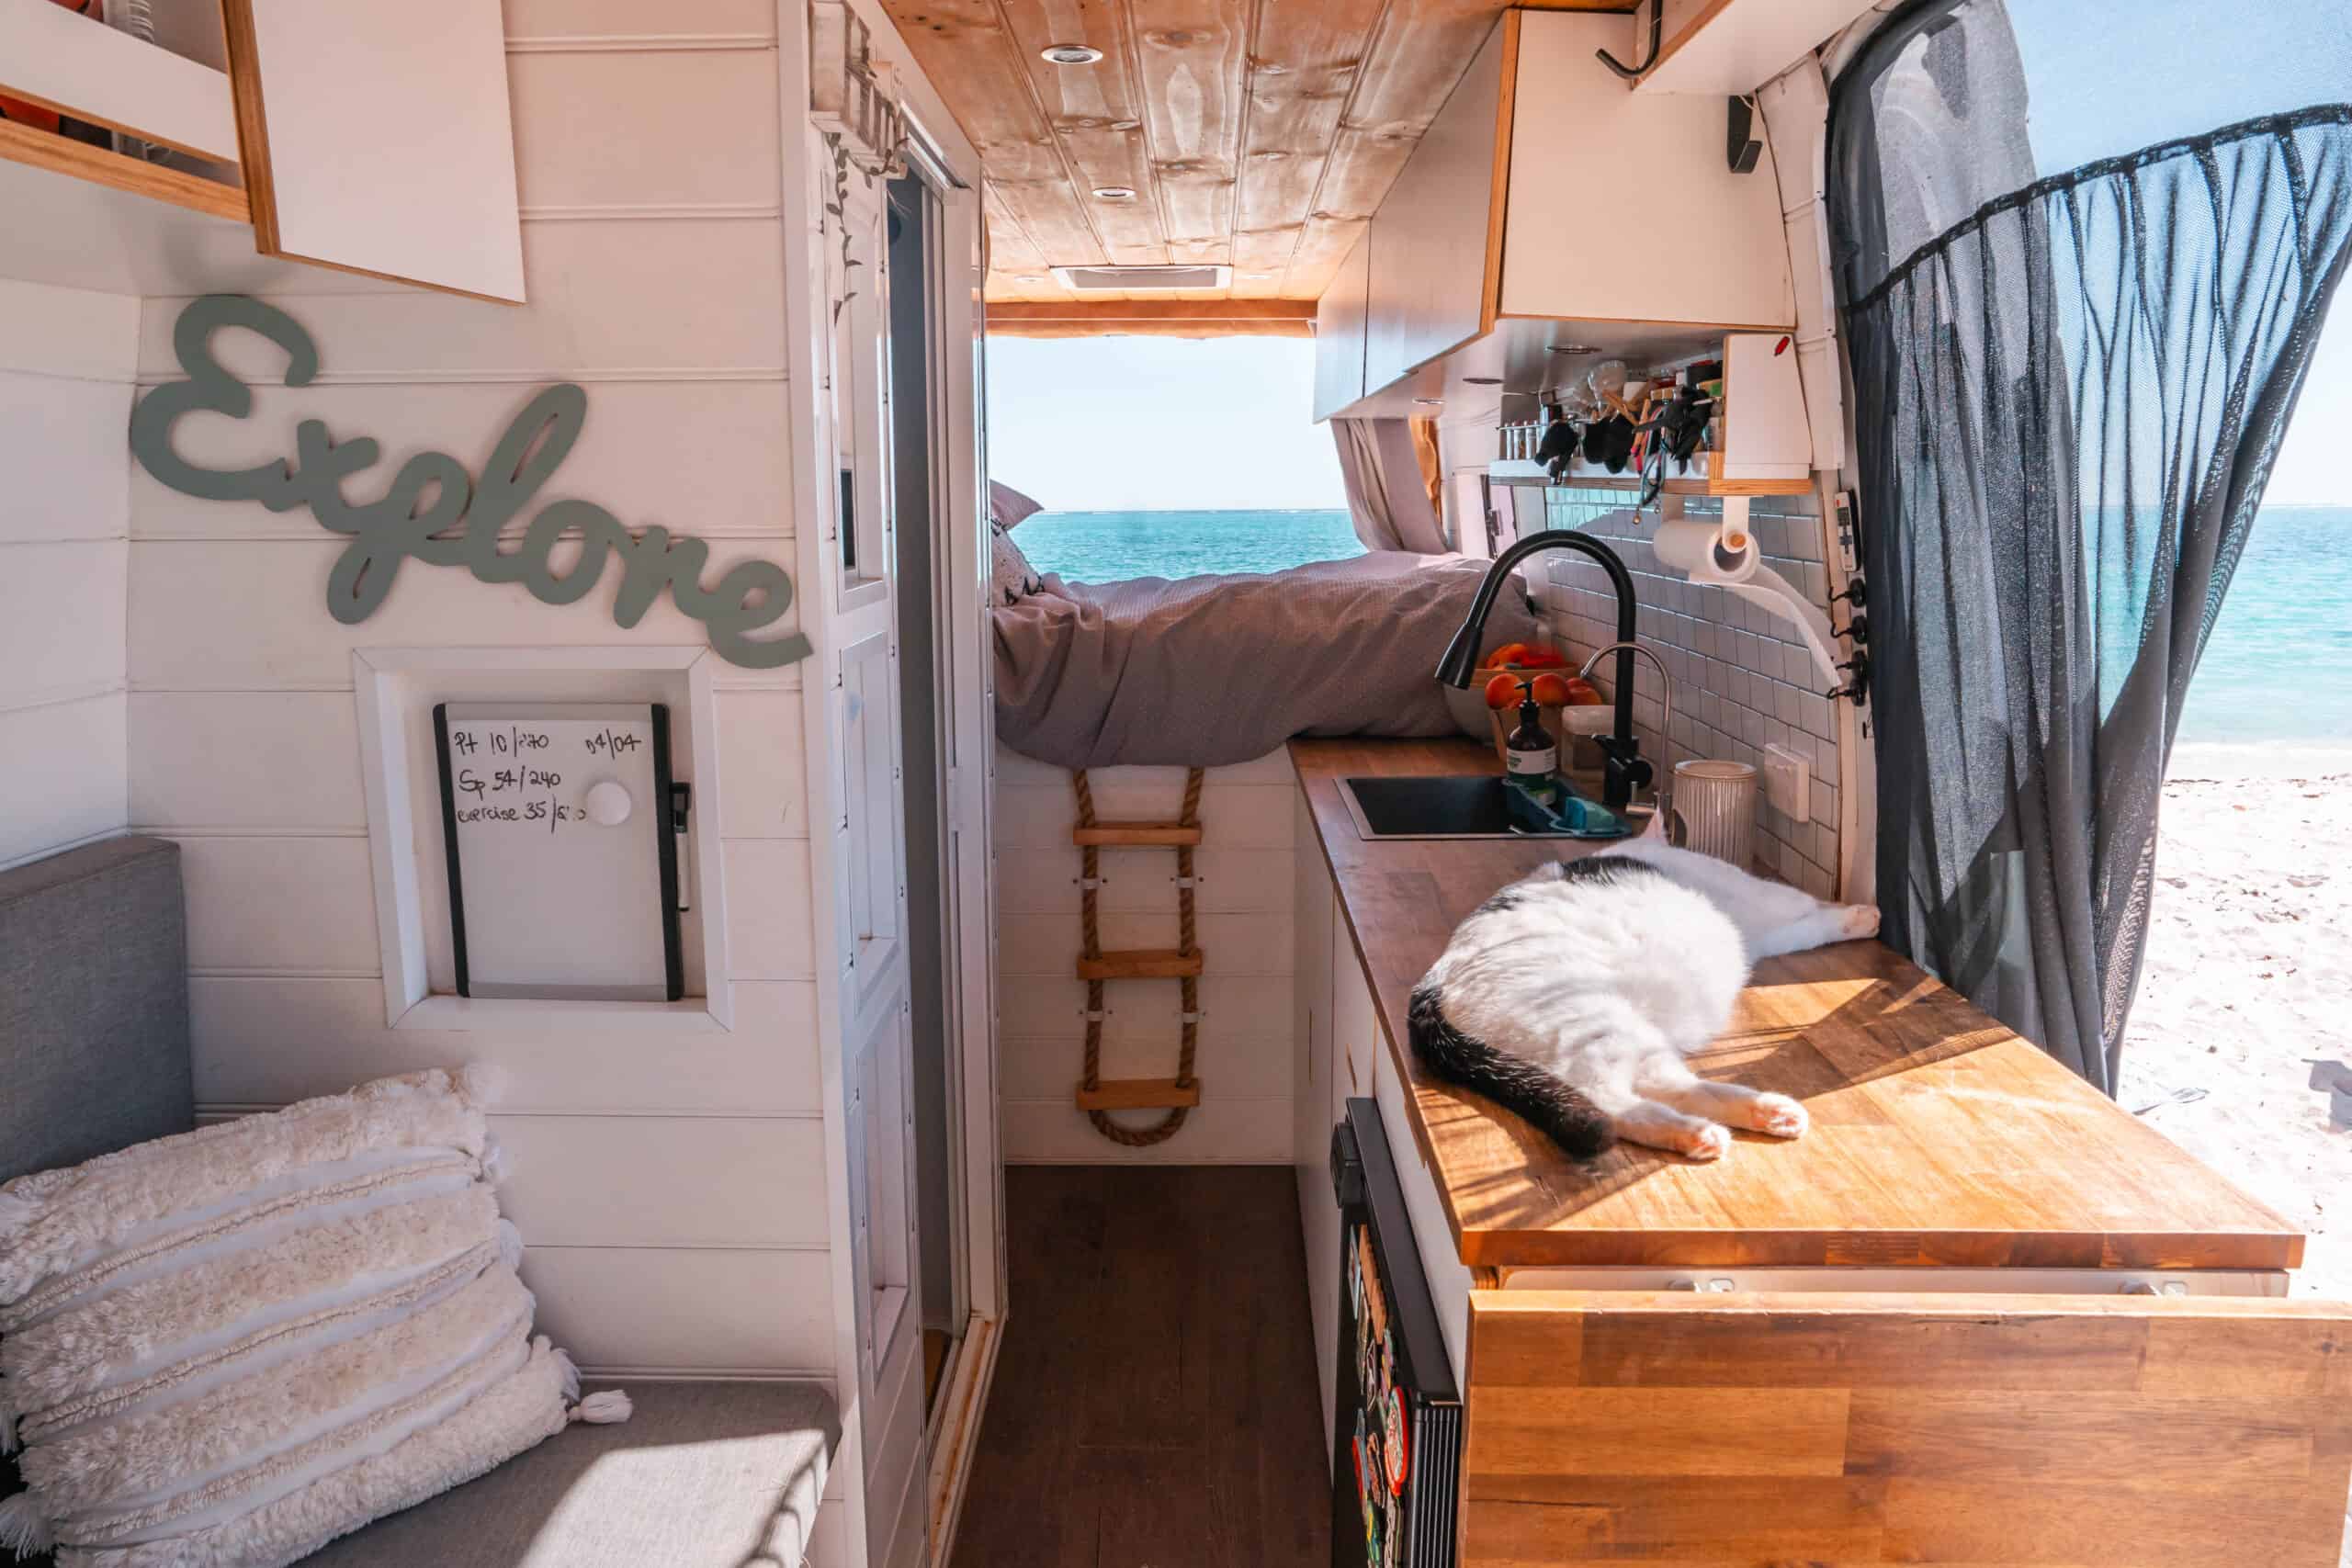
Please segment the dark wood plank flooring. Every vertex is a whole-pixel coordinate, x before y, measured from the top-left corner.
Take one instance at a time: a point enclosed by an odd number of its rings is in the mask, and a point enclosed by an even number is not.
[[[1005,1171],[1011,1310],[958,1530],[954,1568],[1324,1568],[1329,1562],[1329,1489],[1294,1172],[1282,1167],[1011,1167]]]

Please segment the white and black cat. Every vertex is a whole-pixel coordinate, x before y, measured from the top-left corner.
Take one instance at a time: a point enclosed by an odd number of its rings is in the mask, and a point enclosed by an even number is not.
[[[1709,1161],[1728,1152],[1731,1125],[1791,1139],[1806,1131],[1807,1111],[1791,1097],[1698,1078],[1684,1061],[1721,1034],[1753,960],[1876,933],[1875,908],[1826,903],[1792,887],[1762,880],[1717,859],[1645,838],[1591,857],[1548,865],[1498,892],[1464,921],[1411,996],[1408,1028],[1415,1054],[1438,1077],[1487,1097],[1521,1115],[1579,1159],[1599,1156],[1619,1138]]]

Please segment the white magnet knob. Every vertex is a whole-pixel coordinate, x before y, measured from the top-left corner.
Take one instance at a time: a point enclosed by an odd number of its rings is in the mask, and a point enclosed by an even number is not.
[[[626,786],[606,779],[591,785],[585,795],[585,809],[592,821],[603,826],[613,827],[625,822],[632,813],[633,801]]]

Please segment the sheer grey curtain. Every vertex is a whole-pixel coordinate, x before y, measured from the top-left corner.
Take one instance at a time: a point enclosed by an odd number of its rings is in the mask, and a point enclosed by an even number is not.
[[[1879,784],[1878,887],[1887,940],[2110,1093],[2147,926],[2161,783],[2182,702],[2245,543],[2352,236],[2352,107],[2330,104],[2234,124],[2035,179],[2029,96],[2046,102],[2066,85],[2030,80],[2002,0],[1925,0],[1885,27],[1839,78],[1833,97],[1829,167],[1834,258],[1854,378]]]
[[[1408,420],[1335,418],[1329,420],[1355,532],[1369,549],[1437,554],[1449,552],[1439,516],[1430,502],[1413,445]]]

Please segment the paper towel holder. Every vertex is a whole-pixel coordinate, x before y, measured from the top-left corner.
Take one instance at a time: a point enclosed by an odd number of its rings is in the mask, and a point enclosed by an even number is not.
[[[1793,625],[1827,687],[1843,686],[1847,681],[1831,646],[1836,635],[1826,615],[1771,566],[1762,562],[1760,547],[1748,522],[1749,502],[1747,496],[1725,496],[1721,519],[1709,530],[1704,523],[1685,522],[1679,497],[1668,497],[1661,507],[1658,534],[1652,543],[1662,565],[1699,585],[1719,587],[1756,604]],[[1703,536],[1693,536],[1692,529],[1703,530]]]

